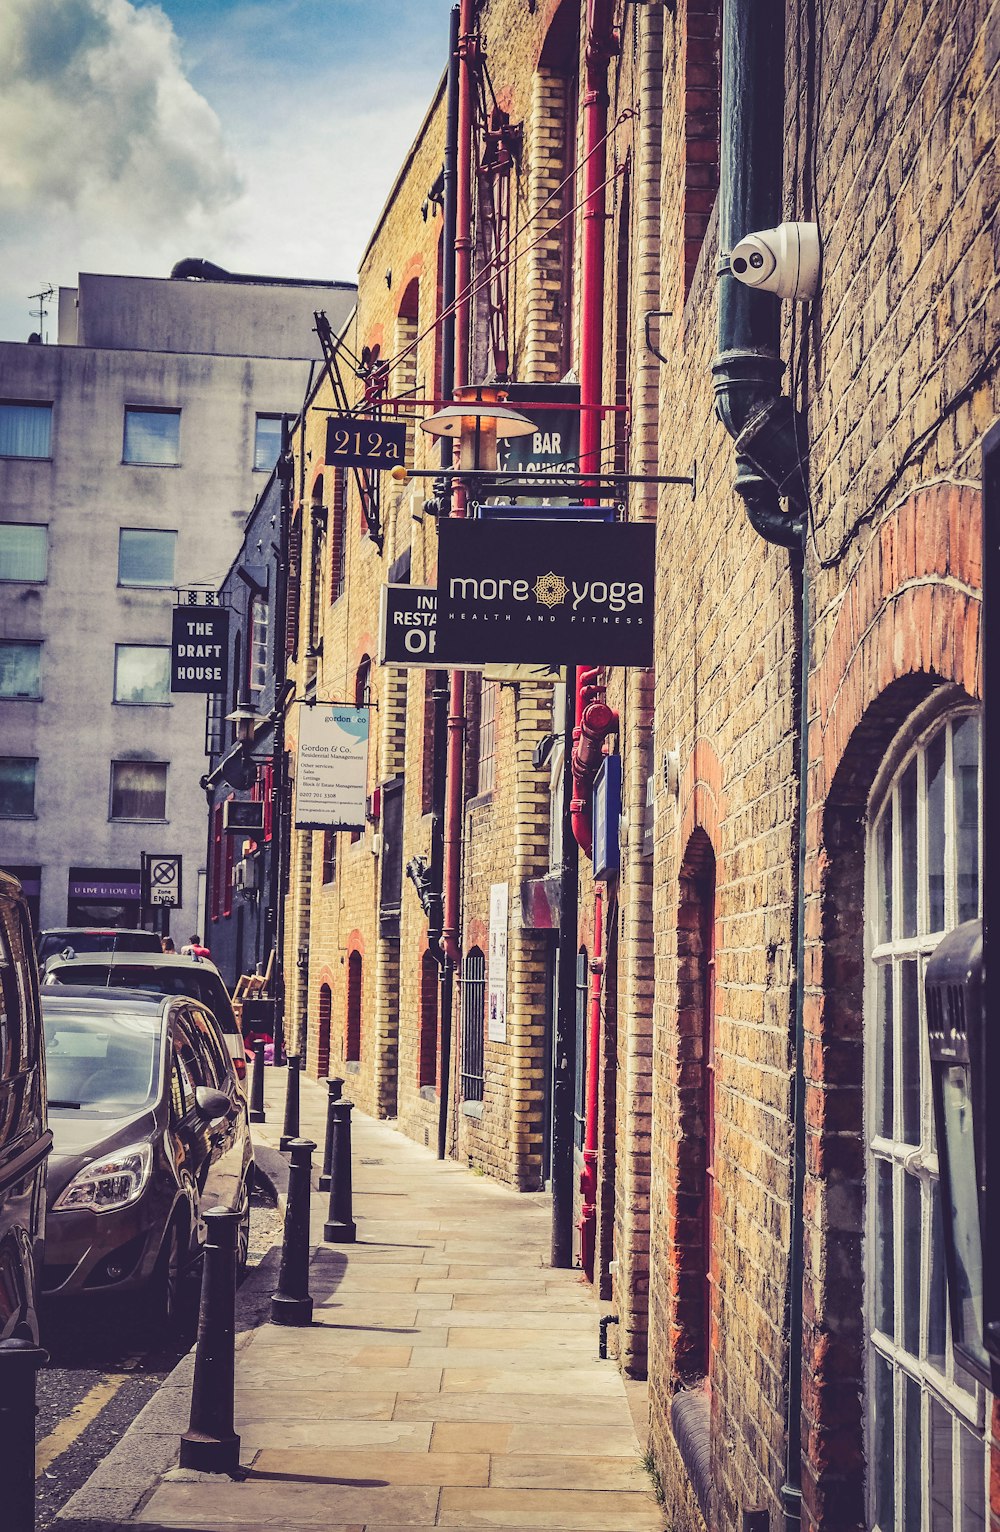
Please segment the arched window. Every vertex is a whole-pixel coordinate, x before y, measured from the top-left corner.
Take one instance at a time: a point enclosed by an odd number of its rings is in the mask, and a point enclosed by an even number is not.
[[[574,1092],[574,1141],[578,1150],[584,1150],[586,1127],[586,1078],[588,1043],[588,1003],[589,993],[588,970],[588,956],[586,948],[582,947],[577,954],[575,1018],[575,1032],[576,1046]]]
[[[347,546],[345,532],[347,493],[347,477],[344,469],[333,469],[332,474],[332,483],[330,511],[330,603],[336,602],[344,592],[346,584],[346,556]]]
[[[940,1185],[934,1139],[925,1022],[924,974],[928,957],[946,931],[980,913],[981,734],[978,713],[965,709],[940,718],[914,738],[872,795],[866,856],[865,1139],[865,1307],[867,1398],[868,1521],[881,1532],[975,1529],[986,1525],[986,1454],[983,1391],[953,1356],[947,1309]]]
[[[423,1087],[434,1087],[438,1082],[438,1003],[439,969],[437,962],[429,951],[424,951],[421,961],[419,1010],[418,1056],[418,1086]]]
[[[713,1229],[715,1194],[715,1026],[716,864],[712,845],[704,830],[696,828],[687,845],[680,871],[677,933],[678,979],[677,1031],[679,1046],[676,1075],[678,1110],[677,1181],[688,1217],[677,1216],[672,1255],[679,1277],[675,1319],[675,1364],[679,1375],[689,1378],[710,1376]]]
[[[346,1062],[359,1062],[361,1057],[362,986],[363,976],[363,963],[362,954],[356,950],[349,953],[347,969],[347,996],[344,1056]]]
[[[317,1057],[317,1073],[320,1078],[329,1075],[330,1059],[330,1041],[332,998],[330,987],[324,983],[319,990]]]
[[[485,983],[485,958],[481,948],[473,947],[466,956],[463,967],[462,992],[462,1043],[461,1076],[462,1100],[481,1101],[484,1096],[484,1059]]]
[[[248,648],[247,652],[248,690],[251,701],[255,700],[266,687],[269,659],[269,607],[265,595],[255,594],[251,603]]]

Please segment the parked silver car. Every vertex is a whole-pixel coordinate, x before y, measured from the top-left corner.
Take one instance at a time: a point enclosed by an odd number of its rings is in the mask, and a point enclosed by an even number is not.
[[[210,960],[190,955],[136,952],[97,952],[80,955],[51,957],[44,963],[42,985],[66,984],[138,989],[161,995],[189,995],[211,1010],[224,1036],[240,1083],[246,1078],[246,1055],[241,1031],[224,981],[218,969]]]
[[[42,1287],[48,1297],[144,1293],[150,1325],[176,1327],[190,1310],[192,1283],[205,1235],[204,1212],[218,1205],[241,1212],[240,1259],[245,1263],[249,1234],[249,1211],[254,1169],[246,1103],[217,1023],[208,1009],[187,998],[164,998],[137,991],[50,985],[42,989],[42,1010],[48,1061],[49,1113],[55,1141],[48,1174],[48,1210]]]

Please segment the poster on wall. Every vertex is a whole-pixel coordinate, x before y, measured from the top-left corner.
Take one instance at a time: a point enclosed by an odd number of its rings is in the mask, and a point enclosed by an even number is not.
[[[301,703],[299,711],[297,759],[295,785],[295,828],[300,829],[356,830],[365,828],[369,734],[369,709],[364,706]]]
[[[490,1041],[507,1042],[506,1013],[508,925],[508,883],[490,885],[490,903],[487,986],[488,1037]]]

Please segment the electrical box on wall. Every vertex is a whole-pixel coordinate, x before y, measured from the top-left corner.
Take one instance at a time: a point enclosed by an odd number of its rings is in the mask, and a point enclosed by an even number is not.
[[[262,836],[264,829],[264,803],[259,801],[228,799],[223,804],[223,830],[228,833],[245,833],[252,832]]]
[[[595,879],[600,880],[617,876],[620,868],[619,822],[621,813],[621,789],[622,779],[621,758],[618,754],[605,757],[595,779],[592,802],[593,848],[593,874]]]

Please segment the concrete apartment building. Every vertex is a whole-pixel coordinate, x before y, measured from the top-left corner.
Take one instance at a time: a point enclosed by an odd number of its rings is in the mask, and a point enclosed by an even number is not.
[[[205,768],[205,699],[169,692],[171,613],[180,590],[216,591],[239,544],[244,522],[277,457],[281,414],[300,410],[317,350],[313,313],[323,309],[338,323],[354,301],[352,285],[231,277],[206,263],[189,261],[170,280],[81,274],[78,287],[60,289],[57,345],[0,342],[0,862],[24,881],[40,925],[138,923],[140,854],[144,851],[183,855],[183,901],[172,930],[186,940],[202,919],[206,846],[203,797],[197,783]]]
[[[962,1366],[946,1311],[942,1183],[932,1121],[924,975],[941,936],[983,909],[983,522],[989,472],[997,476],[996,23],[986,1],[821,7],[804,0],[682,0],[668,7],[607,0],[462,0],[460,56],[473,129],[457,160],[469,183],[459,254],[472,252],[474,278],[455,382],[580,385],[582,442],[636,481],[619,494],[624,520],[656,522],[657,608],[653,666],[599,671],[579,699],[577,727],[622,774],[618,861],[593,875],[588,841],[594,759],[574,763],[581,879],[574,929],[577,1027],[562,1043],[575,1066],[573,1175],[553,1163],[555,951],[569,919],[557,901],[560,705],[551,687],[465,675],[446,705],[460,860],[453,930],[422,899],[435,831],[436,673],[376,663],[377,589],[388,580],[434,585],[441,500],[425,480],[381,481],[381,539],[374,538],[353,478],[324,462],[324,391],[294,430],[297,583],[290,581],[288,773],[295,782],[295,711],[306,698],[373,703],[368,825],[354,835],[290,829],[285,959],[288,1034],[312,1071],[345,1075],[348,1094],[419,1140],[512,1185],[577,1197],[579,1262],[615,1323],[604,1331],[623,1371],[648,1380],[651,1455],[675,1529],[972,1532],[1000,1524],[1000,1413],[987,1378]],[[448,242],[435,198],[449,124],[439,96],[398,176],[361,266],[353,355],[378,345],[390,368],[380,405],[411,420],[411,465],[440,461],[417,423],[440,404]],[[728,258],[738,240],[786,220],[817,223],[824,264],[808,304],[738,284]],[[505,1027],[489,1025],[487,954],[503,928]],[[360,413],[373,380],[369,366],[350,386]]]

